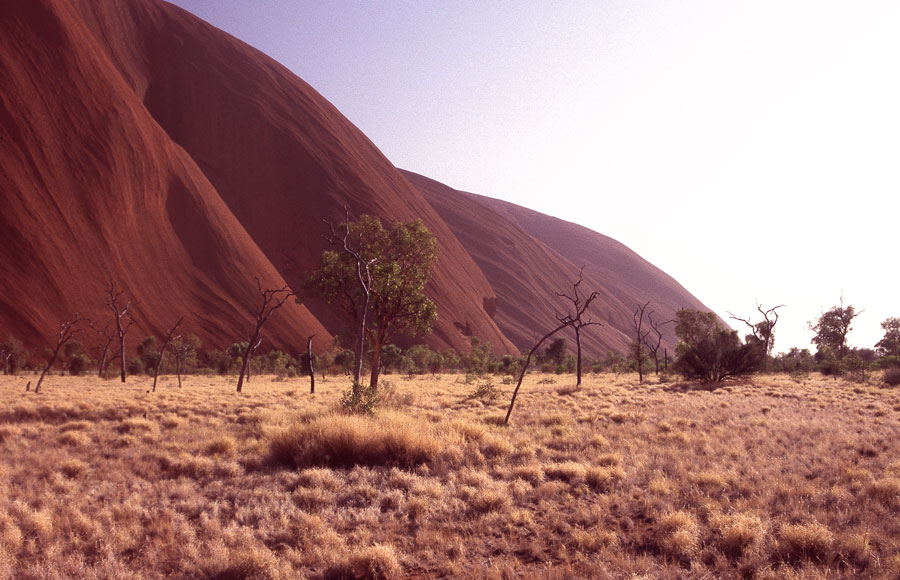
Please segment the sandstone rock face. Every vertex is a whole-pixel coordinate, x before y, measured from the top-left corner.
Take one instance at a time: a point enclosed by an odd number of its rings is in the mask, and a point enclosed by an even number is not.
[[[134,305],[136,326],[130,333],[131,345],[185,316],[184,333],[197,333],[206,345],[221,348],[244,339],[258,302],[256,278],[266,287],[298,286],[326,247],[323,219],[339,220],[347,206],[354,215],[375,214],[386,220],[422,219],[437,237],[441,256],[427,291],[438,305],[439,318],[428,341],[434,348],[466,351],[471,335],[492,343],[497,354],[518,352],[546,330],[561,306],[554,294],[585,265],[586,287],[602,292],[595,317],[606,325],[586,338],[589,354],[625,350],[633,305],[650,299],[665,316],[679,306],[703,306],[669,277],[608,237],[510,204],[458,192],[420,176],[400,171],[347,119],[311,87],[272,59],[177,7],[158,0],[4,0],[0,8],[0,168],[0,335],[13,334],[38,352],[53,340],[58,323],[78,313],[105,324],[104,291],[110,278],[117,282]],[[305,348],[306,337],[313,334],[315,350],[325,349],[346,324],[326,304],[310,299],[301,304],[291,301],[264,328],[267,344],[293,353]]]

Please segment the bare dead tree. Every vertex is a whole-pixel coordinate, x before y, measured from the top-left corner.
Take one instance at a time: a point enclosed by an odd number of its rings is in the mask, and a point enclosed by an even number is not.
[[[9,362],[14,353],[12,349],[8,349],[1,345],[0,346],[0,358],[2,358],[4,362],[4,375],[9,375]]]
[[[254,329],[248,333],[248,342],[242,358],[242,364],[236,391],[241,393],[245,377],[248,371],[248,365],[251,352],[261,344],[261,331],[263,326],[275,311],[284,305],[288,299],[294,296],[294,292],[286,285],[279,289],[263,289],[258,276],[256,279],[258,292],[262,300],[259,309],[256,314],[256,321]]]
[[[179,337],[175,337],[174,334],[183,321],[183,316],[176,321],[176,322],[172,328],[166,330],[166,335],[163,343],[159,351],[159,355],[157,359],[154,371],[154,377],[152,389],[152,393],[156,391],[157,381],[160,367],[167,348],[174,338],[181,338]]]
[[[648,350],[653,354],[655,366],[655,374],[659,376],[659,352],[662,342],[663,333],[660,328],[667,324],[674,323],[673,319],[662,322],[654,321],[652,317],[655,311],[650,311],[647,316],[649,325],[656,336],[656,340],[645,340],[649,333],[645,335],[645,339],[644,343]]]
[[[130,301],[126,301],[122,305],[124,291],[120,290],[115,281],[110,275],[109,281],[109,285],[106,291],[106,304],[108,309],[112,312],[118,340],[120,364],[120,376],[122,384],[126,382],[126,361],[125,338],[129,329],[134,323],[130,310],[132,305]]]
[[[343,252],[351,257],[355,262],[358,285],[363,295],[363,302],[360,310],[358,335],[355,355],[354,380],[354,389],[359,387],[362,373],[363,357],[365,350],[366,323],[373,290],[373,284],[371,268],[376,262],[376,257],[366,261],[362,255],[362,248],[354,248],[350,240],[350,216],[349,209],[345,206],[345,220],[341,233],[337,232],[333,223],[324,219],[325,224],[329,226],[330,235],[322,237],[331,244],[340,247]]]
[[[55,348],[51,351],[52,353],[36,384],[34,392],[38,395],[43,380],[45,376],[50,370],[58,358],[59,354],[66,344],[72,340],[83,331],[82,323],[92,324],[90,320],[81,316],[76,313],[75,317],[71,321],[67,321],[60,324]]]
[[[98,360],[98,377],[103,378],[111,359],[109,355],[111,350],[112,344],[116,337],[116,332],[110,326],[112,321],[108,321],[102,330],[94,328],[95,332],[100,335],[100,343],[96,349],[99,353]]]
[[[643,305],[638,304],[633,315],[635,334],[635,339],[632,346],[633,347],[637,368],[639,375],[639,382],[642,383],[643,379],[643,366],[645,354],[643,349],[646,338],[649,334],[649,330],[643,332],[643,321],[646,309],[651,302],[649,301]]]
[[[572,284],[573,290],[571,294],[561,293],[557,293],[557,296],[565,298],[572,303],[572,310],[565,315],[561,315],[557,314],[557,319],[560,323],[573,328],[576,338],[577,360],[576,374],[577,378],[576,386],[580,387],[582,382],[582,363],[581,330],[586,327],[593,325],[602,325],[601,323],[590,320],[583,320],[584,315],[590,305],[599,295],[596,291],[593,292],[583,300],[579,293],[579,287],[583,281],[583,274],[584,266],[582,266],[579,275],[579,279]]]
[[[173,339],[172,350],[175,357],[175,364],[178,387],[182,388],[182,375],[184,374],[187,360],[191,353],[199,346],[199,340],[196,336],[192,335],[182,341],[180,337]]]
[[[313,357],[312,346],[312,342],[314,335],[308,336],[307,347],[307,358],[308,368],[307,368],[310,379],[310,393],[313,394],[315,393],[315,378]]]
[[[757,309],[763,317],[763,320],[755,324],[750,322],[749,317],[743,318],[736,316],[732,313],[728,312],[730,318],[742,322],[750,328],[753,335],[762,347],[763,353],[763,369],[768,370],[768,358],[774,345],[774,329],[779,317],[777,310],[786,306],[783,304],[764,310],[762,306],[757,302]]]
[[[247,362],[246,376],[245,377],[246,382],[249,382],[251,377],[251,373],[254,354],[259,348],[263,340],[262,334],[260,335],[257,341],[251,345],[250,350],[250,355]]]
[[[529,352],[524,363],[518,379],[518,381],[513,393],[509,407],[505,417],[504,424],[508,425],[510,416],[512,412],[517,396],[527,369],[534,354],[546,340],[561,330],[570,325],[566,322],[565,324],[561,324],[554,329],[543,336],[534,346]]]

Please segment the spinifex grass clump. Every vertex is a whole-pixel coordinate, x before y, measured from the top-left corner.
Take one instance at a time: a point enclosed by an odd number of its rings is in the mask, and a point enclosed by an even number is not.
[[[349,467],[358,465],[412,467],[435,459],[442,451],[447,443],[430,424],[400,414],[382,413],[376,416],[330,414],[304,423],[296,423],[271,437],[269,444],[269,457],[273,463],[300,468],[321,466],[338,467]]]

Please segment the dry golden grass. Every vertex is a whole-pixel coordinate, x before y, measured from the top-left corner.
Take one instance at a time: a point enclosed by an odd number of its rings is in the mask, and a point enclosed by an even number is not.
[[[133,378],[126,384],[89,378],[50,377],[40,395],[23,391],[28,377],[0,377],[0,579],[190,578],[229,579],[461,577],[480,578],[885,578],[900,574],[900,391],[819,378],[757,377],[713,391],[693,391],[681,385],[636,384],[635,377],[590,376],[582,389],[571,388],[573,377],[528,376],[508,429],[501,425],[511,386],[494,381],[502,396],[494,400],[470,396],[478,386],[454,375],[405,379],[391,378],[391,406],[374,418],[341,416],[335,409],[347,382],[332,377],[309,396],[304,382],[255,377],[238,396],[231,379],[189,376],[180,390],[168,379],[149,394],[149,379]]]

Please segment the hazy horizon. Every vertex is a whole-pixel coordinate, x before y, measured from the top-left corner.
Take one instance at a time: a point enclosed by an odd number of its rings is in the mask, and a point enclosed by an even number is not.
[[[871,348],[881,337],[880,321],[900,314],[893,292],[900,280],[892,261],[894,196],[900,189],[900,172],[895,166],[900,150],[900,82],[891,73],[894,55],[900,54],[900,7],[885,1],[848,4],[810,1],[745,3],[567,2],[561,5],[528,5],[512,12],[495,5],[459,2],[434,6],[408,2],[373,5],[350,2],[313,2],[177,0],[177,4],[277,59],[330,100],[397,165],[461,189],[513,202],[591,228],[623,243],[672,276],[719,315],[754,316],[756,299],[765,307],[786,304],[776,331],[775,351],[810,346],[807,323],[841,299],[863,310],[850,336],[851,345]]]

